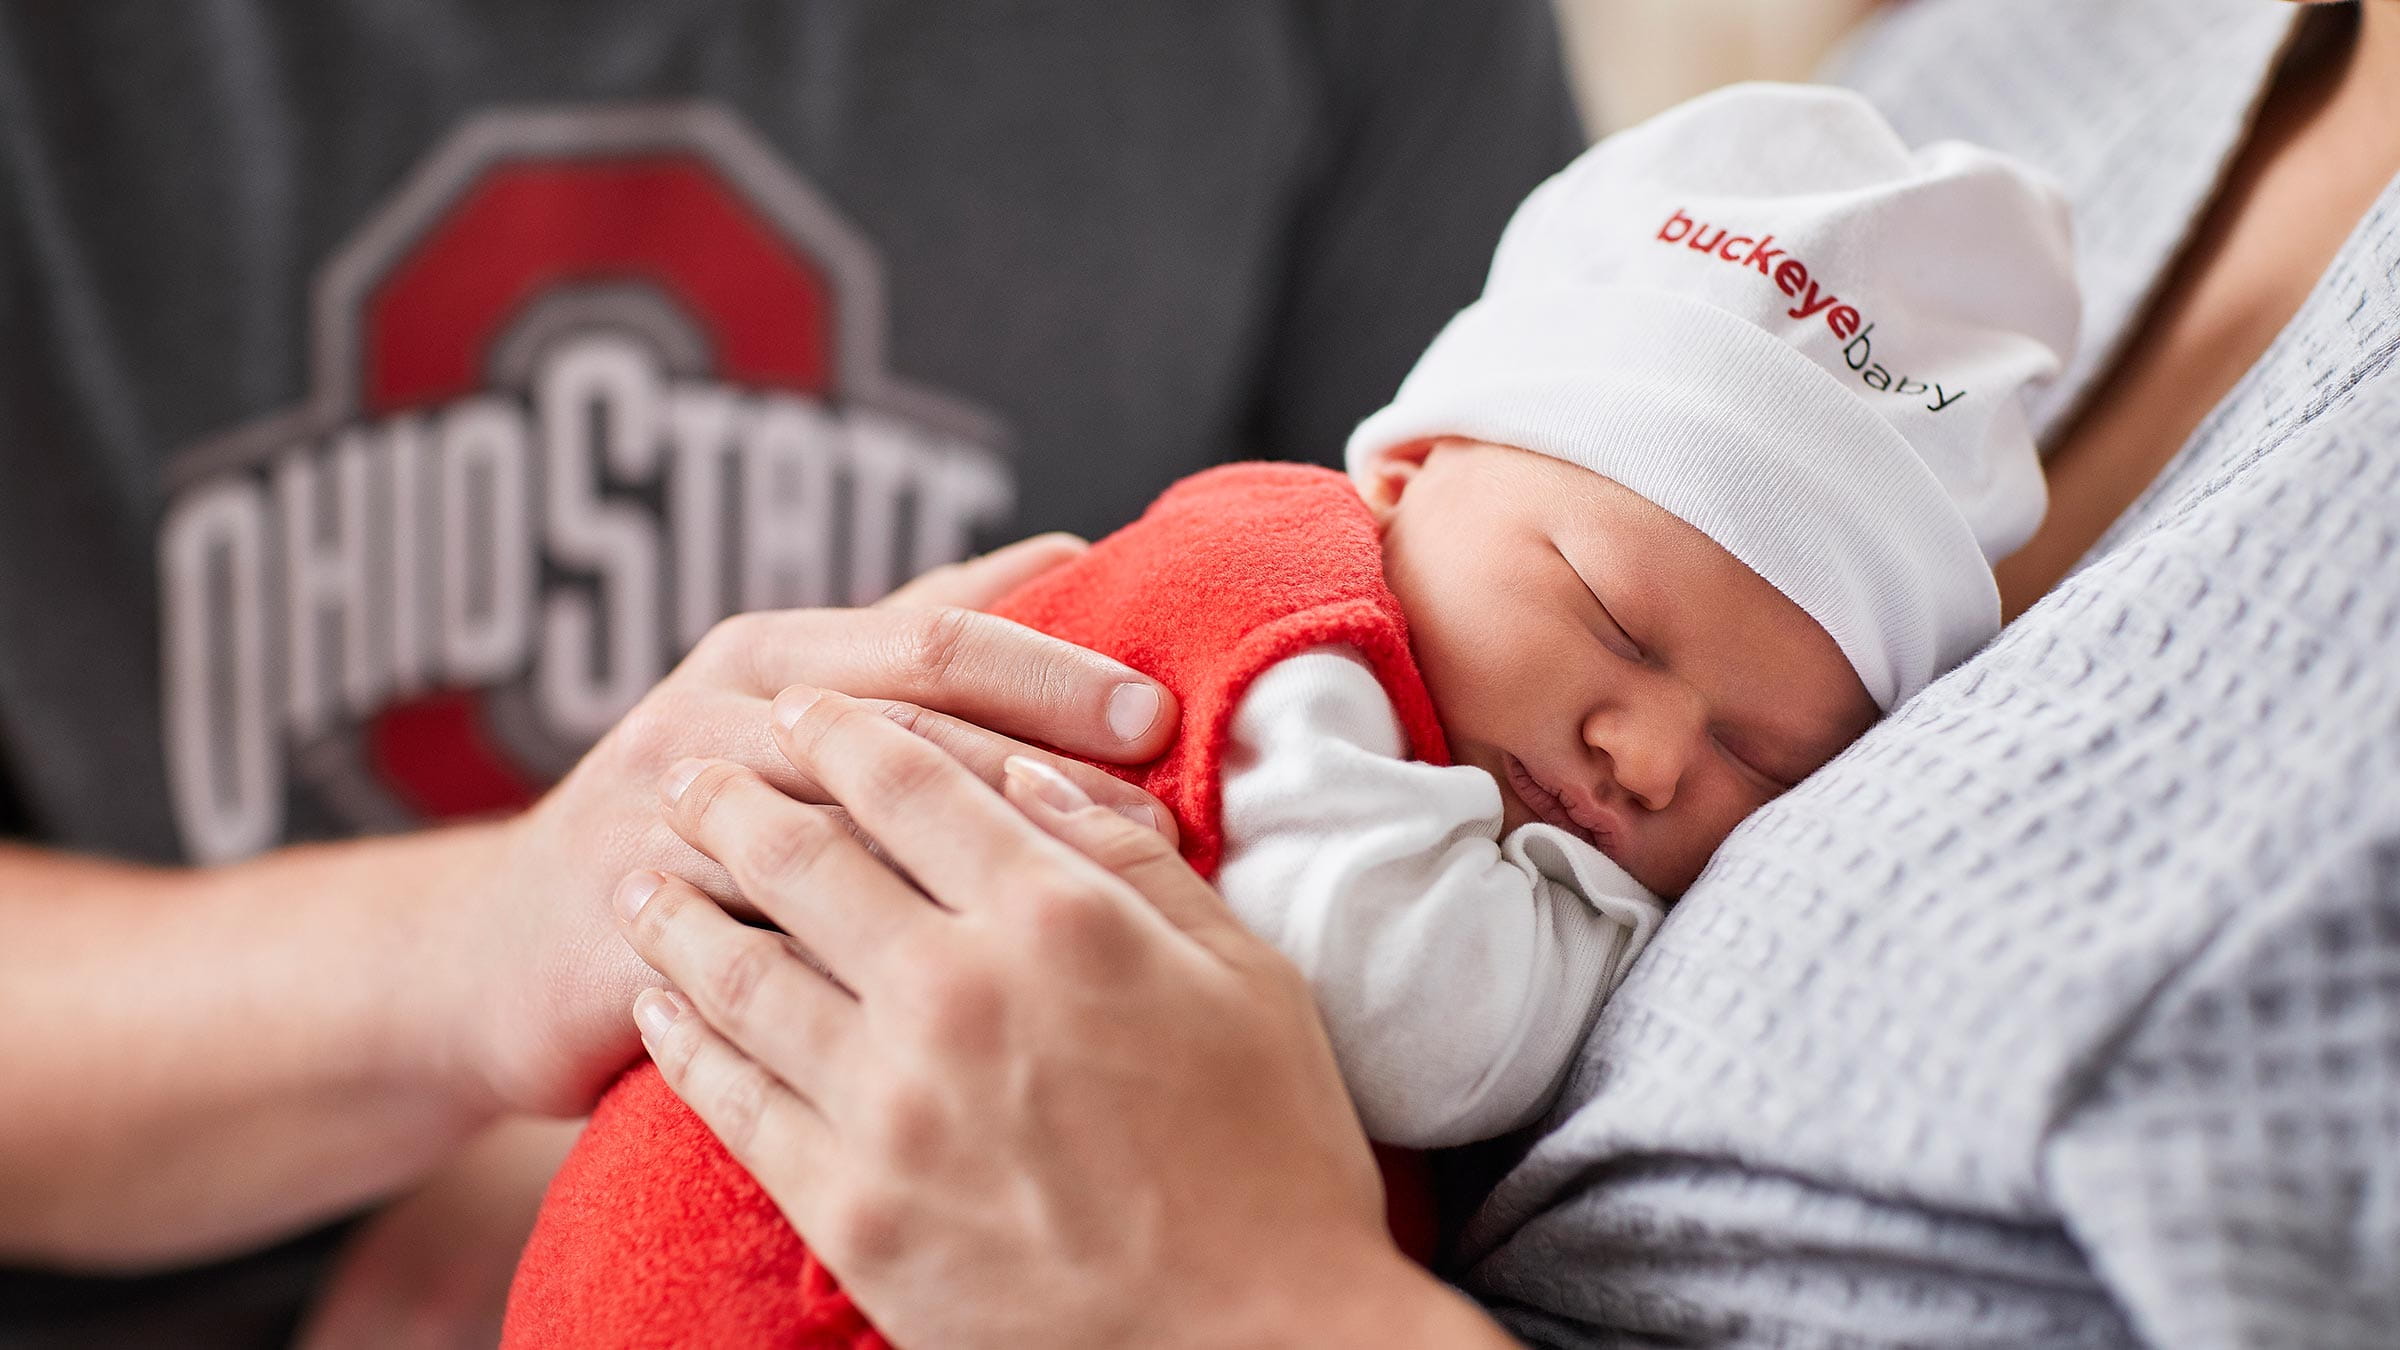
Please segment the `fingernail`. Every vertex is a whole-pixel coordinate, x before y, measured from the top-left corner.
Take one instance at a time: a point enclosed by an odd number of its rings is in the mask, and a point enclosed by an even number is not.
[[[1138,740],[1152,729],[1161,711],[1161,699],[1156,689],[1148,684],[1130,682],[1118,685],[1109,697],[1106,713],[1109,728],[1121,739],[1129,742]]]
[[[1004,762],[1004,772],[1020,779],[1032,793],[1049,806],[1062,812],[1074,812],[1093,805],[1089,796],[1069,779],[1048,765],[1026,756],[1012,756]]]
[[[650,871],[637,871],[627,875],[620,883],[613,896],[614,907],[621,921],[631,922],[663,882],[662,874]]]
[[[799,719],[820,698],[820,691],[802,686],[794,686],[781,691],[773,701],[772,714],[778,725],[787,730],[794,726]]]
[[[1121,804],[1113,808],[1116,812],[1143,827],[1157,833],[1164,833],[1157,809],[1146,804]]]
[[[682,1014],[681,1000],[669,992],[658,989],[649,989],[637,996],[633,1009],[636,1022],[646,1040],[662,1038]]]
[[[687,758],[676,763],[661,782],[662,793],[669,803],[677,802],[691,784],[707,768],[707,761],[696,758]]]

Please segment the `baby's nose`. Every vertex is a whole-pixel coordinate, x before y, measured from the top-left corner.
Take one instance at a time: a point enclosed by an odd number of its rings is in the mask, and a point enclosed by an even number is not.
[[[1705,745],[1707,733],[1706,707],[1695,691],[1677,679],[1663,678],[1624,701],[1619,707],[1594,717],[1586,727],[1586,743],[1603,754],[1617,787],[1650,812],[1664,810],[1672,803],[1690,766],[1694,753]]]

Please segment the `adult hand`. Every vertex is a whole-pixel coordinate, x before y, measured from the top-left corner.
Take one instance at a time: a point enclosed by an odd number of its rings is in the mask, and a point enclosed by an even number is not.
[[[886,701],[885,715],[915,731],[912,742],[955,758],[965,773],[995,781],[1010,754],[1036,754],[1104,801],[1164,822],[1169,817],[1147,795],[1104,773],[1011,740],[1013,732],[1091,759],[1135,763],[1160,753],[1177,723],[1172,697],[1151,680],[1101,656],[959,606],[984,603],[1081,551],[1081,541],[1048,535],[927,576],[873,610],[791,611],[743,615],[721,623],[533,809],[494,831],[481,865],[452,897],[448,984],[427,996],[453,1018],[452,1058],[498,1110],[578,1114],[637,1049],[622,1011],[635,990],[654,980],[613,936],[601,906],[612,884],[631,868],[659,868],[684,874],[731,900],[722,872],[684,845],[658,817],[654,784],[680,758],[701,753],[743,765],[782,792],[803,800],[825,799],[814,774],[795,768],[769,737],[768,701],[779,688],[801,679]]]
[[[605,911],[608,888],[630,867],[675,867],[716,885],[704,860],[659,823],[650,784],[678,757],[701,752],[753,764],[798,794],[814,791],[765,735],[767,697],[795,677],[922,704],[1100,759],[1148,759],[1172,737],[1176,713],[1162,689],[1114,662],[985,616],[923,605],[982,602],[1082,548],[1053,536],[926,580],[880,611],[763,614],[722,625],[537,807],[515,819],[422,833],[289,847],[222,868],[150,869],[0,845],[0,1008],[16,1031],[0,1073],[17,1091],[0,1119],[0,1261],[112,1267],[199,1261],[247,1249],[423,1182],[467,1139],[505,1113],[577,1114],[638,1049],[623,1004],[650,976],[616,937]],[[925,737],[991,777],[1017,743],[943,716],[895,707]],[[1080,766],[1068,769],[1115,802],[1141,800],[1130,788]],[[407,1275],[407,1255],[381,1246],[366,1268]]]
[[[1164,839],[1092,804],[1074,782],[1028,759],[1010,762],[1005,802],[966,768],[856,700],[797,688],[775,700],[780,742],[797,775],[830,796],[915,884],[895,875],[826,811],[795,802],[753,766],[682,763],[661,782],[674,832],[717,863],[786,937],[736,921],[706,890],[658,872],[634,872],[617,893],[633,947],[683,991],[642,994],[635,1017],[666,1078],[758,1179],[879,1327],[904,1346],[1276,1343],[1506,1344],[1496,1327],[1400,1256],[1383,1227],[1379,1180],[1305,985],[1293,967],[1245,930]]]

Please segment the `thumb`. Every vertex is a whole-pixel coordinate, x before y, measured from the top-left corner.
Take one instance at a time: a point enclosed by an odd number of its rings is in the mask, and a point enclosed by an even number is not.
[[[1097,807],[1079,786],[1049,766],[1027,756],[1013,756],[1004,767],[1004,795],[1032,821],[1132,887],[1169,923],[1227,960],[1258,944],[1219,893],[1182,858],[1170,838],[1113,810]]]

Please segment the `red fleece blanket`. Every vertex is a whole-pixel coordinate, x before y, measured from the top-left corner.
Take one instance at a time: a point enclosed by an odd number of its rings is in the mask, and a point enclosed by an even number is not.
[[[1177,694],[1183,718],[1176,744],[1156,763],[1120,773],[1154,793],[1176,813],[1186,859],[1211,874],[1222,846],[1217,779],[1234,710],[1252,678],[1280,659],[1326,643],[1344,643],[1363,653],[1392,697],[1416,758],[1447,763],[1446,745],[1410,653],[1400,607],[1385,583],[1375,523],[1345,478],[1318,468],[1256,464],[1214,469],[1173,487],[1140,520],[1011,596],[994,611],[1108,654],[1159,679]],[[757,1185],[645,1062],[611,1088],[553,1183],[515,1277],[503,1339],[511,1350],[624,1347],[822,1347],[861,1350],[885,1344]],[[1434,1248],[1433,1210],[1418,1156],[1380,1149],[1393,1232],[1407,1252],[1426,1260]]]

